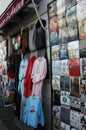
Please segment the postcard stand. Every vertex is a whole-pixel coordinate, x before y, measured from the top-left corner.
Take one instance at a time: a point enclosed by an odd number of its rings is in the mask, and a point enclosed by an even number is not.
[[[85,12],[86,5],[86,1],[72,0],[74,1],[68,0],[55,0],[50,3],[49,3],[47,7],[48,11],[49,31],[50,46],[51,76],[51,86],[52,92],[51,90],[52,98],[51,96],[52,104],[52,130],[61,129],[72,130],[73,128],[79,130],[86,129],[86,108],[85,110],[86,98],[86,27],[85,29],[86,21],[86,10]]]

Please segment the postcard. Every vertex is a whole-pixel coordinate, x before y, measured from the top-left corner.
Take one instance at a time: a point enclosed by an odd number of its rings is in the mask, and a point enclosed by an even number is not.
[[[59,29],[59,44],[63,44],[68,43],[68,30],[66,26],[65,28]]]
[[[58,75],[52,75],[52,88],[53,90],[57,90],[60,91],[60,76]]]
[[[55,75],[60,75],[61,68],[60,65],[60,61],[57,61],[53,60],[52,63],[52,74]]]
[[[52,46],[60,44],[59,43],[59,36],[58,31],[53,31],[55,32],[50,32],[50,45]]]
[[[72,7],[68,9],[67,9],[66,13],[67,23],[68,24],[74,20],[77,21],[77,6],[76,5]]]
[[[60,106],[54,105],[53,104],[52,112],[53,118],[60,119]]]
[[[71,81],[70,83],[70,77],[68,76],[61,76],[60,79],[60,86],[61,90],[68,91],[70,92],[70,85]]]
[[[59,49],[60,51],[59,45],[56,45],[51,47],[51,52],[52,60],[59,60]]]
[[[80,21],[79,22],[79,38],[81,39],[85,39],[86,37],[86,18]]]
[[[65,123],[70,124],[70,108],[66,106],[61,106],[61,114],[60,112],[61,116],[61,121]],[[64,115],[64,116],[63,117],[63,115]]]
[[[79,91],[80,95],[85,95],[86,93],[86,79],[82,78],[84,77],[79,77],[79,82],[80,84],[79,89],[80,93]]]
[[[60,29],[66,27],[66,15],[64,11],[63,14],[62,12],[59,16],[58,14],[58,28]]]
[[[61,91],[60,101],[62,105],[70,106],[70,92],[65,91]]]
[[[73,41],[68,43],[68,51],[69,59],[75,58],[79,58],[79,41],[77,40],[78,41]]]
[[[80,98],[74,96],[70,96],[70,106],[71,108],[75,108],[80,110]]]
[[[78,76],[74,77],[73,76],[69,77],[71,78],[71,84],[70,88],[71,86],[71,91],[70,95],[73,96],[79,97],[80,93],[79,92],[79,77]]]
[[[65,5],[65,0],[57,0],[57,13],[58,15],[62,13],[66,10]]]
[[[48,6],[49,14],[49,18],[50,18],[57,14],[57,10],[56,1],[51,2]]]
[[[82,39],[84,40],[80,40],[79,49],[80,47],[80,58],[85,58],[86,56],[86,39]]]
[[[52,32],[59,30],[58,29],[58,23],[57,25],[58,18],[56,14],[54,17],[53,15],[52,19],[51,17],[49,22],[50,32]]]
[[[68,44],[64,44],[60,45],[60,60],[63,60],[68,59]]]
[[[77,17],[78,21],[82,20],[82,19],[86,18],[86,0],[78,0],[77,9]]]
[[[76,0],[67,0],[65,1],[66,9],[67,9],[75,5],[76,4]]]
[[[72,20],[72,22],[68,23],[68,40],[69,42],[74,41],[79,39],[78,28],[78,24],[76,20]]]
[[[70,59],[69,62],[69,75],[72,76],[80,76],[80,59],[78,58],[74,59]]]
[[[60,74],[63,75],[69,75],[69,64],[68,60],[61,60],[60,63]]]
[[[80,61],[80,69],[81,75],[85,80],[86,78],[86,58],[81,58]]]
[[[61,126],[60,124],[61,130],[70,130],[70,125],[67,124],[63,122],[61,122]]]
[[[71,126],[77,128],[75,129],[81,130],[81,126],[80,117],[80,112],[72,110],[70,112],[70,122]]]

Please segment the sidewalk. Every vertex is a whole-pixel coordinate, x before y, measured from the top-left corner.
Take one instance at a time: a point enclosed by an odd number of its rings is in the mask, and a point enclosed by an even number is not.
[[[0,129],[3,130],[21,130],[16,126],[15,122],[14,111],[12,107],[4,108],[5,107],[0,107]]]

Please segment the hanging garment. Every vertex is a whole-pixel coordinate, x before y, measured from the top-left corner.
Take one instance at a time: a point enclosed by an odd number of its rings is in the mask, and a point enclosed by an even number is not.
[[[24,122],[28,124],[28,125],[34,127],[32,128],[37,128],[39,123],[42,125],[40,126],[44,126],[44,117],[43,113],[42,104],[40,98],[37,96],[38,97],[34,96],[30,96],[27,102],[24,113]]]
[[[24,96],[24,79],[26,74],[27,64],[28,66],[28,61],[25,57],[24,60],[23,58],[20,64],[19,71],[19,78],[18,91],[21,95],[21,102],[20,115],[20,120],[24,121],[23,120],[24,114],[24,109],[26,104],[25,103],[26,100]]]
[[[39,96],[40,96],[41,100],[42,98],[42,93],[41,95],[42,91],[43,81],[45,79],[47,72],[47,66],[46,59],[44,57],[40,57],[36,59],[34,63],[32,72],[31,76],[33,84],[32,91],[32,95]]]
[[[21,43],[21,49],[24,56],[27,52],[28,54],[29,48],[29,28],[27,27],[22,30]]]
[[[19,78],[18,79],[19,72],[19,67],[21,60],[21,55],[16,54],[15,59],[15,86],[18,90],[18,86]]]
[[[21,95],[17,93],[19,92],[15,91],[14,97],[14,101],[16,106],[15,115],[16,116],[19,121],[20,119],[20,112],[21,100]]]
[[[26,59],[22,59],[21,64],[20,62],[19,73],[19,81],[18,88],[18,92],[21,93],[22,97],[24,93],[24,81],[23,81],[25,77],[26,73],[27,66],[28,64],[28,60]]]
[[[45,30],[42,28],[40,23],[39,20],[38,20],[36,24],[36,27],[34,35],[35,35],[35,45],[37,50],[43,49],[46,48],[46,43]],[[45,28],[46,25],[46,21],[42,19],[42,22]]]
[[[36,56],[33,56],[28,63],[28,65],[25,77],[24,82],[24,96],[27,97],[31,96],[32,92],[32,84],[33,86],[32,82],[31,75],[34,62],[36,60]]]
[[[36,38],[35,34],[36,36],[35,32],[36,28],[34,24],[29,30],[29,45],[30,51],[32,51],[36,50],[35,43],[35,36]]]

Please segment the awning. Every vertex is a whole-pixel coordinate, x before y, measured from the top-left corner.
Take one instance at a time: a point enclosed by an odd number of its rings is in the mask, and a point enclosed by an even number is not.
[[[24,8],[26,4],[25,1],[26,0],[13,0],[13,3],[11,5],[0,18],[0,28],[1,28],[10,20],[22,9]]]

